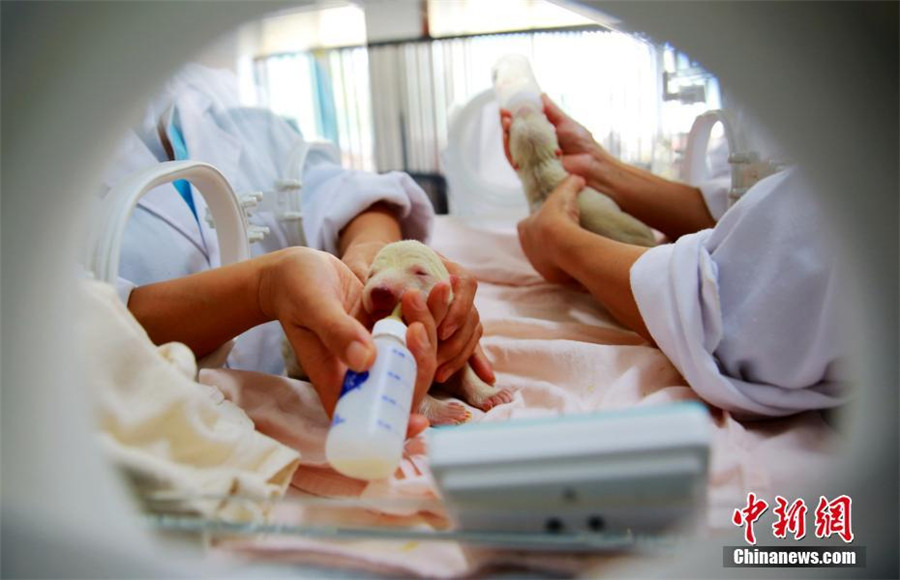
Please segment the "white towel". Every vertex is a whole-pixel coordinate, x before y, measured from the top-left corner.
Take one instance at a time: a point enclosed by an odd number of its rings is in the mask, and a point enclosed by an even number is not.
[[[125,469],[141,495],[164,492],[186,500],[169,505],[173,510],[197,512],[206,516],[244,519],[260,517],[266,509],[264,504],[228,499],[238,495],[272,499],[283,495],[299,462],[299,453],[254,430],[253,423],[242,410],[227,400],[217,388],[195,382],[197,367],[193,353],[184,344],[172,343],[157,348],[120,300],[112,286],[94,281],[79,282],[80,307],[78,331],[90,387],[94,398],[101,443],[114,461]],[[198,496],[217,496],[218,500],[198,499]]]

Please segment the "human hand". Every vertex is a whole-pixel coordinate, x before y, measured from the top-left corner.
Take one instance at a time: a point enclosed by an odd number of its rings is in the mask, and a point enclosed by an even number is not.
[[[509,142],[510,136],[510,129],[513,121],[512,114],[509,110],[500,108],[500,118],[502,130],[502,137],[504,152],[508,162],[514,170],[518,170],[519,168],[517,164],[513,159],[510,150]]]
[[[371,336],[362,321],[366,321],[362,301],[362,284],[342,262],[332,255],[307,248],[295,247],[267,254],[259,279],[258,298],[260,310],[270,319],[278,319],[302,367],[307,373],[326,411],[331,416],[338,399],[344,376],[348,368],[360,372],[369,368],[374,361],[375,349]]]
[[[434,379],[438,354],[438,325],[446,319],[449,307],[448,300],[450,293],[450,283],[443,281],[433,287],[426,300],[418,289],[405,292],[401,298],[401,306],[403,317],[407,324],[407,346],[415,358],[417,365],[417,372],[407,436],[412,437],[428,427],[429,423],[426,417],[417,412]]]
[[[617,202],[621,203],[618,192],[613,188],[608,187],[610,173],[614,172],[621,173],[621,162],[613,156],[597,143],[590,132],[582,125],[570,117],[557,106],[546,94],[542,94],[545,115],[556,130],[561,152],[560,159],[567,172],[583,177],[589,186],[599,191],[603,191]]]
[[[291,248],[267,255],[260,276],[258,295],[260,310],[269,318],[279,320],[302,368],[306,371],[328,415],[332,416],[348,368],[360,372],[371,367],[375,356],[374,342],[366,326],[370,321],[362,305],[362,284],[346,265],[332,255],[307,248]],[[406,292],[402,300],[404,316],[408,323],[407,344],[417,363],[417,377],[412,409],[416,410],[433,380],[437,362],[437,327],[447,317],[450,282],[443,282],[433,288],[426,305],[419,292]],[[407,434],[411,438],[428,426],[426,417],[412,412]]]
[[[582,125],[570,117],[557,106],[545,93],[541,96],[544,107],[544,113],[549,121],[556,129],[558,141],[564,157],[584,154],[595,155],[603,149],[597,143],[590,132]]]
[[[496,379],[490,364],[479,344],[483,331],[478,312],[474,305],[474,299],[477,288],[477,281],[473,275],[456,263],[444,257],[440,256],[450,275],[450,283],[454,298],[445,319],[438,330],[439,345],[437,362],[438,366],[435,377],[438,382],[445,382],[468,362],[479,377],[488,384],[493,384]],[[379,251],[390,242],[382,241],[369,241],[365,242],[353,242],[345,251],[342,260],[365,285],[368,278],[372,262]]]
[[[541,96],[544,107],[544,114],[556,130],[559,148],[556,152],[568,173],[582,176],[592,188],[604,191],[604,172],[615,166],[617,160],[601,147],[586,128],[563,112],[545,93]],[[512,122],[512,113],[502,108],[500,112],[504,149],[506,156],[511,165],[517,169],[509,151],[509,133]]]
[[[546,94],[542,94],[543,110],[544,114],[556,130],[559,147],[556,154],[563,158],[585,154],[592,155],[600,148],[589,131],[583,126],[564,113]],[[501,109],[500,116],[503,133],[504,150],[509,161],[515,168],[515,164],[512,159],[509,148],[509,133],[513,120],[512,114],[509,110]]]
[[[518,224],[518,235],[524,253],[535,269],[549,282],[564,284],[575,284],[575,279],[558,266],[553,242],[559,239],[562,231],[568,227],[579,227],[579,209],[577,201],[578,194],[585,186],[584,178],[571,174],[548,197],[540,209]]]
[[[474,276],[458,264],[440,256],[450,275],[450,282],[453,292],[453,299],[446,316],[438,330],[440,341],[437,356],[438,367],[435,378],[439,383],[445,382],[468,362],[479,377],[488,384],[493,384],[496,380],[492,368],[479,344],[483,331],[478,311],[474,304],[474,300],[477,288],[477,281]]]

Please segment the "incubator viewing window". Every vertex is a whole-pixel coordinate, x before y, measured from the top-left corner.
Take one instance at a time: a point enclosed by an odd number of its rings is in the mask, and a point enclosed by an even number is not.
[[[275,2],[2,2],[4,263],[2,577],[471,577],[726,576],[722,548],[759,546],[857,550],[866,567],[806,570],[808,574],[897,577],[897,542],[896,315],[897,3],[604,2],[600,0],[291,0]],[[285,329],[305,334],[315,317],[321,339],[355,328],[335,351],[359,363],[370,322],[353,317],[370,255],[347,256],[340,238],[360,215],[378,219],[395,236],[422,240],[472,276],[462,310],[495,376],[494,388],[455,396],[452,380],[429,387],[463,425],[425,427],[421,418],[397,412],[418,435],[402,438],[402,456],[389,477],[365,482],[334,470],[326,453],[331,396],[343,390],[344,367],[329,367],[333,383],[286,377],[285,354],[323,353],[284,343]],[[518,173],[508,163],[490,67],[509,52],[527,57],[542,90],[592,134],[580,159],[549,130],[561,121],[551,106],[529,118],[544,129],[530,159],[515,136]],[[571,204],[545,204],[533,220],[522,190],[542,179],[556,201],[579,200],[574,173],[650,229],[657,244],[644,250],[583,231]],[[449,216],[434,201],[446,180]],[[582,171],[572,161],[595,161],[598,172]]]

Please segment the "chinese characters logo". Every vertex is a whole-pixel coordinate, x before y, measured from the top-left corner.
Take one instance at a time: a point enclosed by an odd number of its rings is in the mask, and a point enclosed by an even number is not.
[[[835,534],[846,543],[852,542],[854,537],[851,525],[851,498],[845,494],[830,501],[821,495],[814,513],[815,523],[814,533],[817,538],[828,538]],[[771,525],[773,534],[776,538],[786,538],[790,533],[795,540],[801,540],[807,533],[806,523],[807,507],[803,499],[799,498],[790,503],[783,496],[775,496],[776,505],[772,511],[777,520]],[[735,526],[744,528],[744,539],[750,545],[756,545],[754,525],[769,508],[769,504],[763,499],[757,497],[755,493],[749,492],[745,507],[733,510],[732,522]]]

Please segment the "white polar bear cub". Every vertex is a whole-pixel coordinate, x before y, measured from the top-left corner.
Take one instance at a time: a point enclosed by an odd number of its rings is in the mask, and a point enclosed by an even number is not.
[[[516,172],[523,184],[531,213],[536,212],[554,189],[569,175],[559,158],[560,152],[555,128],[542,112],[526,109],[514,116],[510,129],[509,148],[511,156],[516,165]],[[653,232],[647,225],[621,210],[610,197],[590,187],[585,187],[578,195],[580,226],[592,232],[622,242],[648,247],[656,246],[656,241]]]
[[[535,78],[528,59],[522,55],[512,54],[499,59],[492,69],[492,81],[500,106],[512,113],[512,122],[509,131],[509,153],[518,176],[523,184],[531,213],[535,213],[555,188],[569,176],[560,159],[562,152],[559,145],[556,130],[544,114],[540,87]],[[650,247],[656,245],[655,235],[647,225],[621,210],[614,200],[602,193],[586,186],[578,195],[580,225],[591,232],[622,242]]]
[[[389,315],[407,289],[418,289],[426,296],[437,283],[449,279],[450,275],[439,256],[429,247],[417,241],[407,240],[386,245],[376,256],[372,264],[363,294],[363,307],[376,319]],[[467,403],[482,410],[488,410],[500,404],[511,402],[512,394],[506,389],[498,389],[482,381],[467,363],[466,365],[442,386],[447,391],[458,396]],[[456,402],[439,400],[427,394],[419,410],[434,425],[462,423],[470,416],[464,406]]]

